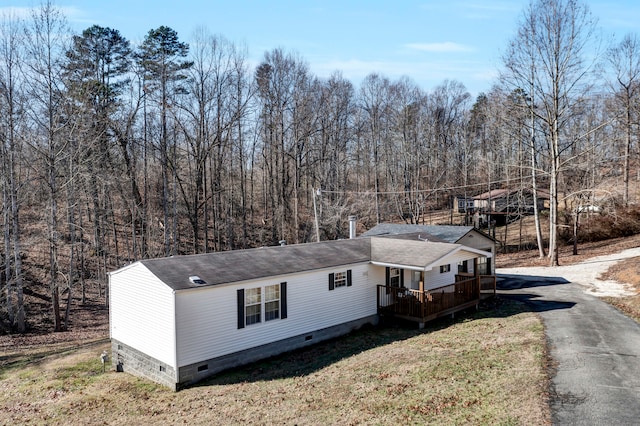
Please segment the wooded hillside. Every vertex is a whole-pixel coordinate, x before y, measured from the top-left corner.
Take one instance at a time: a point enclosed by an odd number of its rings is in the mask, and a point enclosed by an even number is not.
[[[290,244],[348,237],[347,215],[357,215],[362,229],[383,221],[421,222],[432,211],[451,208],[454,196],[472,196],[497,188],[534,191],[545,189],[550,195],[550,216],[535,215],[550,224],[549,234],[539,238],[541,250],[548,244],[552,264],[563,214],[576,219],[586,205],[610,210],[636,203],[638,194],[628,187],[636,179],[640,66],[640,47],[636,35],[629,35],[618,45],[595,51],[596,29],[585,5],[572,0],[540,0],[528,9],[506,53],[502,75],[491,89],[473,99],[461,81],[444,81],[433,89],[418,88],[409,77],[394,81],[373,72],[357,87],[337,70],[328,80],[314,76],[302,56],[279,48],[265,52],[261,63],[251,68],[244,46],[202,29],[186,42],[168,26],[151,29],[141,43],[134,47],[117,29],[92,25],[80,34],[69,33],[62,11],[46,1],[27,20],[11,15],[0,16],[0,180],[3,242],[0,248],[0,332],[27,331],[30,322],[24,296],[36,292],[50,305],[51,329],[66,330],[73,302],[83,304],[88,290],[105,300],[107,272],[137,259],[274,245],[285,239]]]

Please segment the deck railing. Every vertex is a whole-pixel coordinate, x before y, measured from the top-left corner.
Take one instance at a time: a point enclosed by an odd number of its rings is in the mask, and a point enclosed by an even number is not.
[[[480,299],[482,286],[491,287],[489,276],[461,279],[453,284],[426,291],[413,290],[402,287],[395,287],[378,285],[377,297],[379,313],[425,322],[438,317],[456,312],[478,304]],[[493,291],[495,291],[495,278],[493,278]]]
[[[496,294],[496,277],[493,275],[479,275],[478,277],[480,281],[480,297],[483,299],[495,296]],[[455,276],[455,282],[463,281],[475,278],[475,274],[471,273],[458,272]]]
[[[495,297],[496,293],[496,275],[479,275],[480,285],[480,295],[482,299],[491,297]]]

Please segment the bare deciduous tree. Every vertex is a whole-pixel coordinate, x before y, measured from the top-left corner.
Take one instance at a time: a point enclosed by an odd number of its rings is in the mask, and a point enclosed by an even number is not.
[[[36,131],[31,138],[31,144],[40,154],[42,167],[40,171],[42,181],[47,192],[47,220],[49,251],[49,282],[54,330],[60,332],[63,328],[60,314],[59,293],[59,221],[58,200],[61,186],[59,180],[61,162],[63,158],[65,141],[62,135],[62,131],[66,125],[66,118],[63,111],[65,89],[63,83],[61,61],[69,35],[65,17],[60,10],[53,6],[52,1],[48,1],[32,11],[31,20],[26,29],[26,46],[28,56],[26,81],[30,97],[30,117],[36,126]]]
[[[593,65],[586,60],[587,53],[592,54],[596,27],[588,8],[577,0],[538,0],[529,6],[520,25],[517,36],[510,45],[504,61],[508,71],[506,80],[515,87],[528,91],[533,100],[531,111],[543,125],[548,147],[546,159],[549,171],[550,213],[549,254],[551,265],[558,265],[558,206],[559,180],[562,170],[563,156],[576,141],[579,135],[566,134],[568,120],[578,110],[578,105],[588,97],[589,85],[589,74]]]
[[[20,333],[26,331],[26,318],[23,293],[23,278],[20,216],[19,171],[22,162],[20,156],[22,149],[20,141],[20,128],[24,126],[23,107],[24,97],[21,90],[20,70],[21,52],[21,38],[22,22],[14,15],[4,14],[0,19],[0,145],[2,160],[2,177],[5,247],[4,259],[6,294],[6,309],[10,325]],[[13,302],[15,296],[15,307]]]
[[[629,206],[629,181],[631,149],[634,137],[637,133],[638,121],[638,105],[640,94],[640,42],[635,34],[627,34],[619,44],[608,51],[606,57],[613,73],[610,85],[613,92],[613,101],[619,111],[618,121],[623,129],[624,139],[624,154],[623,177],[624,183],[623,202],[625,206]]]

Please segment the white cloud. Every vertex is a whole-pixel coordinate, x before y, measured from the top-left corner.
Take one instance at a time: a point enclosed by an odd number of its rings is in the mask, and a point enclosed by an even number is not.
[[[403,76],[407,76],[425,90],[429,90],[446,79],[455,79],[466,85],[470,92],[475,93],[489,88],[491,80],[496,76],[495,71],[490,68],[483,68],[477,62],[465,60],[461,61],[369,61],[356,59],[344,60],[323,60],[310,61],[310,67],[313,73],[323,78],[329,77],[335,71],[341,71],[344,77],[358,86],[367,75],[374,73],[378,73],[393,80],[397,79]]]
[[[439,43],[411,43],[406,45],[408,48],[425,52],[445,53],[450,52],[468,52],[473,50],[472,48],[458,43],[450,42],[443,42]]]
[[[406,66],[397,62],[369,61],[354,59],[349,60],[344,60],[312,61],[310,65],[314,72],[318,74],[322,77],[328,77],[335,71],[341,71],[345,77],[356,82],[363,79],[368,75],[374,72],[380,73],[386,75],[396,75],[405,71]]]

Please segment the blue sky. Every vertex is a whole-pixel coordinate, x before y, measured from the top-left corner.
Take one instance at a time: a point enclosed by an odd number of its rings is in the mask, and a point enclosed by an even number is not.
[[[268,1],[246,0],[184,0],[172,1],[108,0],[55,0],[55,5],[63,9],[73,29],[78,32],[94,24],[117,29],[135,44],[151,29],[166,25],[177,31],[181,39],[188,42],[195,29],[203,27],[232,41],[246,46],[252,64],[258,64],[265,51],[279,48],[299,54],[309,65],[312,72],[319,77],[327,77],[337,69],[357,86],[368,73],[377,72],[394,80],[406,75],[425,90],[430,90],[447,79],[461,81],[474,96],[490,89],[501,61],[501,56],[516,31],[517,24],[530,0],[397,0],[393,1],[371,0],[272,0]],[[586,0],[606,36],[619,38],[629,32],[640,33],[640,3],[636,0]],[[39,3],[31,0],[0,0],[0,9],[12,7],[23,8]]]

